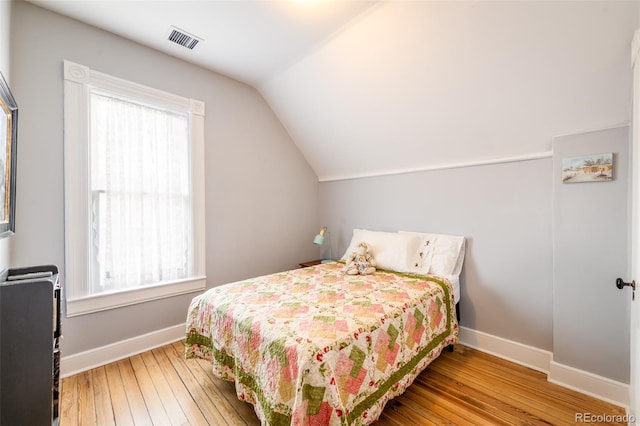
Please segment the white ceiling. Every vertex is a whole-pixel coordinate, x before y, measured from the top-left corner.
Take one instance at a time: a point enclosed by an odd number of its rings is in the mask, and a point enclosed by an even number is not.
[[[275,72],[290,64],[332,36],[350,21],[373,5],[376,1],[322,0],[226,0],[183,1],[173,0],[27,0],[32,3],[113,33],[247,83],[256,87]],[[193,51],[171,42],[167,38],[171,25],[203,39]]]
[[[255,87],[263,95],[321,181],[443,167],[509,158],[534,157],[548,153],[554,136],[621,124],[630,121],[630,43],[640,15],[639,1],[482,1],[478,0],[406,1],[309,0],[293,1],[30,0],[36,4],[243,81]],[[171,24],[204,39],[192,52],[170,42],[166,38]]]

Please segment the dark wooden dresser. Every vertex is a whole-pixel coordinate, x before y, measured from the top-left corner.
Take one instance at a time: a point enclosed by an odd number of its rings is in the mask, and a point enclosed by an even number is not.
[[[51,265],[11,269],[0,275],[0,425],[58,425],[60,355],[59,340],[61,335],[60,306],[60,285],[58,279],[58,267]]]

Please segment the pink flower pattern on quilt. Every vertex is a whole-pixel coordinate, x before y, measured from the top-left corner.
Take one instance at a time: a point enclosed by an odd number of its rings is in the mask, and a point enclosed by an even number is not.
[[[216,287],[193,299],[188,312],[186,357],[211,360],[214,374],[222,379],[234,381],[238,396],[254,405],[256,413],[264,425],[366,425],[377,419],[387,401],[403,392],[444,347],[457,341],[458,332],[451,284],[444,278],[402,274],[381,270],[369,276],[351,276],[343,274],[341,263],[331,263],[279,273]]]

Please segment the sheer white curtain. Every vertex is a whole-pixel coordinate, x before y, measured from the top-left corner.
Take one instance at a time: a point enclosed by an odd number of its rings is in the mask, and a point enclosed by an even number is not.
[[[187,278],[193,271],[190,186],[189,119],[187,115],[139,104],[94,91],[91,95],[90,163],[91,185],[91,293],[129,289],[134,287]]]

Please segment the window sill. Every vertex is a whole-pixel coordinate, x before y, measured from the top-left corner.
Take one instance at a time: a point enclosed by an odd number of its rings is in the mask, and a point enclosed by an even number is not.
[[[197,277],[184,280],[137,288],[116,292],[94,295],[66,301],[66,317],[73,317],[150,301],[204,290],[206,287],[206,277]]]

